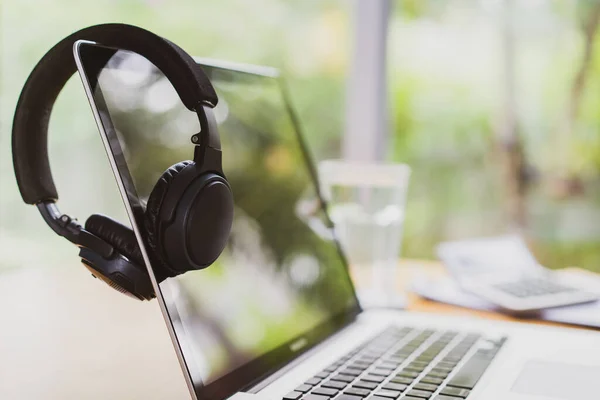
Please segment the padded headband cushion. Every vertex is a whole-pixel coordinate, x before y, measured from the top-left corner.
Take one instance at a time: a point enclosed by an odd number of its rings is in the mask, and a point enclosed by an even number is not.
[[[195,111],[202,104],[214,107],[217,103],[217,96],[209,80],[201,68],[191,57],[175,44],[144,29],[124,24],[104,24],[86,28],[72,34],[54,46],[38,63],[29,76],[22,91],[18,102],[13,123],[12,139],[13,161],[18,185],[24,201],[30,205],[45,201],[57,201],[58,194],[51,174],[47,151],[47,133],[50,116],[54,102],[65,84],[77,70],[73,55],[73,45],[78,40],[90,40],[106,46],[135,52],[147,58],[170,80],[186,107]]]

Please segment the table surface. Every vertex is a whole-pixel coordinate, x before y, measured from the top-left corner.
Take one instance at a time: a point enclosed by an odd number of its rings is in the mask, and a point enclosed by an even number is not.
[[[0,296],[2,328],[0,334],[0,398],[13,400],[39,398],[53,400],[77,398],[94,399],[189,399],[187,388],[163,320],[157,302],[137,302],[113,292],[89,277],[85,270],[70,263],[62,268],[25,268],[0,274]],[[495,320],[509,320],[512,318],[489,312],[477,311],[431,302],[408,293],[408,310],[428,313],[466,315]],[[398,287],[403,288],[415,271],[439,276],[444,271],[438,263],[422,261],[403,261],[399,269]]]

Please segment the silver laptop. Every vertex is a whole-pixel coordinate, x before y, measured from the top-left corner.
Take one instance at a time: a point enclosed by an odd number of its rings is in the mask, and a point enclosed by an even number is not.
[[[90,77],[87,65],[102,48],[86,42],[75,45],[76,60],[128,212],[142,249],[169,332],[192,398],[206,400],[238,399],[305,400],[447,400],[600,399],[600,334],[592,332],[485,321],[465,318],[380,310],[361,311],[345,263],[318,192],[317,177],[306,150],[299,122],[276,70],[198,60],[212,80],[220,99],[216,112],[220,128],[224,158],[224,168],[235,196],[235,221],[228,246],[217,262],[208,269],[190,272],[157,284],[140,237],[140,215],[155,180],[173,163],[189,158],[189,133],[197,131],[197,119],[184,108],[170,84],[148,61],[134,54],[118,50],[97,76]],[[316,132],[310,132],[315,141],[327,142]]]

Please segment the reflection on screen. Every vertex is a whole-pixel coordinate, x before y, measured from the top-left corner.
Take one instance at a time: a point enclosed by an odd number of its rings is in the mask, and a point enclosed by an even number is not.
[[[356,307],[354,295],[344,266],[327,225],[293,127],[287,114],[275,79],[229,72],[220,79],[218,73],[211,75],[220,100],[215,112],[220,128],[223,152],[223,168],[234,192],[235,218],[228,246],[216,263],[204,270],[191,272],[163,281],[161,288],[187,364],[194,381],[206,385],[242,365],[326,323],[333,317]],[[131,205],[141,210],[158,179],[167,168],[178,162],[194,158],[190,137],[199,130],[197,116],[184,107],[169,81],[144,58],[119,50],[99,74],[95,96],[103,95],[108,116],[114,126],[114,134],[122,153],[122,162],[117,162],[126,187]],[[138,227],[143,228],[141,212],[134,213]]]

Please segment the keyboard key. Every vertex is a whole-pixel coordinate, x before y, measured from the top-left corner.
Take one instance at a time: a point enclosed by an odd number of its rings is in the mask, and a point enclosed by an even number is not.
[[[406,390],[408,386],[409,385],[398,383],[391,382],[383,386],[383,389],[390,390],[398,391],[402,392]]]
[[[421,367],[423,368],[426,368],[428,365],[429,364],[425,362],[415,361],[417,360],[413,361],[408,365]]]
[[[314,386],[318,385],[322,380],[323,379],[317,378],[312,378],[308,380],[304,383],[306,384]]]
[[[377,364],[377,368],[390,369],[394,370],[395,369],[401,365],[403,361],[399,362],[398,362],[385,361],[378,365]]]
[[[330,388],[338,389],[339,390],[344,388],[347,387],[348,384],[345,382],[338,381],[332,380],[330,380],[322,384],[323,387]]]
[[[421,374],[413,371],[408,371],[404,370],[402,371],[395,376],[401,376],[405,377],[414,378],[418,377]]]
[[[360,370],[351,368],[347,368],[339,372],[342,374],[356,377],[357,376],[359,375],[364,371]]]
[[[310,393],[313,393],[319,395],[323,395],[325,396],[332,397],[336,395],[339,391],[339,390],[331,388],[320,387],[315,389]]]
[[[413,387],[416,389],[428,391],[433,392],[435,392],[438,388],[440,386],[431,384],[425,383],[418,383]]]
[[[329,400],[329,397],[320,395],[312,394],[307,394],[301,399],[304,400]]]
[[[406,360],[406,357],[392,356],[386,357],[384,363],[388,364],[387,363],[396,365],[396,366]]]
[[[418,347],[418,345],[416,346],[406,346],[393,353],[393,356],[401,358],[405,358],[411,355]]]
[[[381,376],[373,375],[367,375],[363,377],[360,378],[363,380],[373,382],[382,383],[385,378]]]
[[[430,371],[427,374],[427,376],[434,377],[436,377],[444,379],[448,376],[449,373],[448,372],[436,370],[435,369]]]
[[[295,391],[303,393],[305,393],[309,392],[312,388],[312,386],[310,385],[303,384],[296,388]]]
[[[377,396],[375,395],[373,396],[372,396],[366,399],[369,400],[389,400],[389,398]]]
[[[360,381],[354,383],[353,386],[354,387],[367,389],[371,390],[375,389],[378,385],[378,383],[365,381],[364,380],[360,380]]]
[[[429,399],[432,395],[432,393],[428,391],[426,391],[415,389],[413,389],[408,392],[407,391],[407,396],[410,396],[423,399]]]
[[[330,373],[335,371],[340,368],[343,364],[344,363],[333,363],[323,370]]]
[[[377,365],[376,364],[376,368],[382,370],[392,371],[396,369],[397,368],[397,364],[382,363]]]
[[[409,385],[415,380],[412,378],[405,377],[399,376],[397,376],[393,378],[392,377],[391,382]]]
[[[470,394],[470,390],[466,389],[457,388],[449,387],[445,387],[440,393],[440,394],[445,395],[457,397],[461,398],[465,398]]]
[[[469,389],[473,389],[476,384],[494,358],[485,355],[480,351],[478,351],[462,366],[456,375],[452,378],[448,384],[450,386]]]
[[[357,395],[355,396],[365,397],[369,395],[371,391],[371,390],[363,388],[351,387],[353,388],[349,388],[344,391],[344,394]]]
[[[405,369],[402,370],[413,371],[419,373],[423,371],[425,368],[425,367],[409,365],[403,368]]]
[[[453,369],[456,365],[456,363],[443,361],[439,361],[441,362],[438,362],[437,366],[440,367],[448,368]]]
[[[376,361],[379,357],[376,357],[368,355],[363,355],[356,361],[359,361],[371,364]]]
[[[421,379],[421,382],[432,384],[439,385],[443,382],[443,379],[435,377],[432,377],[426,376]]]
[[[428,364],[436,357],[431,356],[421,355],[415,359],[418,360],[416,361],[423,362]]]
[[[389,376],[391,371],[389,370],[376,368],[376,369],[369,371],[369,374],[375,375],[382,376],[386,377]]]
[[[352,382],[355,378],[356,377],[342,374],[337,374],[331,378],[331,380],[340,381],[348,383]]]
[[[462,400],[462,399],[457,397],[444,395],[438,395],[432,400]],[[408,399],[407,397],[406,399]]]
[[[447,355],[443,360],[447,362],[452,362],[450,363],[456,364],[461,361],[461,360],[464,355],[458,356],[453,356]]]
[[[303,394],[303,393],[295,391],[292,391],[283,397],[283,400],[298,400]]]
[[[388,390],[387,390],[383,389],[385,390],[381,390],[375,393],[375,396],[384,397],[390,399],[397,399],[401,394],[402,393],[398,391]]]
[[[329,376],[331,374],[325,371],[322,371],[315,375],[315,378],[319,378],[323,379]]]
[[[362,400],[362,397],[358,396],[345,394],[342,394],[335,399],[337,400]]]
[[[349,365],[348,364],[348,368],[350,368],[360,370],[364,370],[368,368],[373,364],[369,363],[364,363],[356,361]]]

